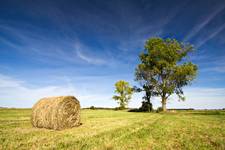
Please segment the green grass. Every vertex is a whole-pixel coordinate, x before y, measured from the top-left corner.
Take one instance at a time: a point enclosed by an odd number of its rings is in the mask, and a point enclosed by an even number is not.
[[[0,109],[0,149],[76,149],[127,149],[194,149],[198,150],[207,149],[225,149],[225,112],[221,111],[180,111],[173,113],[168,113],[164,114],[160,113],[141,113],[107,110],[81,110],[82,124],[80,127],[58,131],[33,128],[30,123],[30,109]]]

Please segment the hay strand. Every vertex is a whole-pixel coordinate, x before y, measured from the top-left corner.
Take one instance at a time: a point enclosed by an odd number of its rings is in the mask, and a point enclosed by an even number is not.
[[[58,130],[75,127],[80,125],[80,104],[78,100],[73,96],[62,96],[58,97],[52,97],[44,98],[40,100],[33,106],[32,111],[31,122],[33,126],[34,127],[51,129]]]

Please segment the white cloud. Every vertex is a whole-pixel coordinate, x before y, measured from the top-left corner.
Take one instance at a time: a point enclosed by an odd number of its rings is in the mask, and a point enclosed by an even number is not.
[[[73,87],[69,86],[49,86],[37,88],[31,88],[24,83],[26,82],[20,81],[15,79],[4,75],[0,75],[0,104],[1,106],[18,107],[30,107],[39,99],[43,97],[49,96],[64,95],[71,95],[74,93],[76,93],[76,91]]]
[[[32,88],[26,84],[26,82],[18,80],[14,78],[4,75],[0,75],[0,106],[9,107],[19,107],[23,108],[32,107],[35,102],[39,99],[45,97],[52,96],[73,95],[77,97],[80,101],[82,107],[88,107],[92,105],[97,106],[116,106],[115,102],[111,100],[111,94],[104,94],[103,90],[95,87],[91,87],[79,85],[75,86],[70,80],[66,79],[67,81],[63,84],[65,85],[57,85],[41,86],[37,88]],[[98,92],[101,91],[102,90],[103,92]]]
[[[4,75],[0,74],[0,88],[14,88],[19,87],[22,82],[23,81],[16,80]]]
[[[225,108],[225,88],[221,88],[195,87],[184,88],[184,92],[186,99],[184,102],[182,101],[179,102],[177,97],[173,96],[170,99],[168,105],[168,107],[173,108],[186,108],[205,109],[210,109],[221,108]]]
[[[225,88],[215,88],[197,87],[199,88],[193,87],[187,87],[189,88],[184,88],[184,92],[186,99],[185,101],[178,101],[178,100],[177,96],[173,95],[170,97],[167,103],[167,108],[185,108],[204,109],[212,109],[225,108]],[[140,107],[141,105],[142,98],[142,94],[135,94],[130,103],[129,107]],[[159,107],[161,107],[161,101],[160,97],[153,97],[151,101],[153,101],[152,102],[154,109],[157,109]]]
[[[77,97],[80,101],[82,107],[98,106],[105,107],[116,107],[117,103],[112,99],[113,91],[113,83],[115,79],[110,78],[110,79],[93,78],[92,81],[88,81],[88,83],[78,84],[73,83],[70,79],[66,78],[64,85],[58,85],[40,86],[36,88],[32,88],[24,82],[8,76],[0,75],[0,106],[11,107],[32,107],[35,102],[39,99],[45,97],[51,96],[68,95],[73,95]],[[183,102],[179,102],[177,97],[175,96],[170,97],[168,104],[168,108],[189,108],[202,109],[225,108],[225,88],[190,87],[183,89],[187,100]],[[142,95],[144,93],[139,93],[134,95],[129,103],[129,107],[141,107]],[[152,100],[154,108],[161,107],[160,98],[153,98]]]

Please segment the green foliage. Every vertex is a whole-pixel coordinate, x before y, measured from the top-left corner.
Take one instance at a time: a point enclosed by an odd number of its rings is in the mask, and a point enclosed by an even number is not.
[[[95,107],[93,106],[91,106],[90,109],[95,110]]]
[[[183,87],[191,83],[192,80],[196,77],[197,71],[197,66],[191,62],[185,61],[186,56],[194,49],[191,45],[182,43],[174,39],[151,38],[146,41],[144,53],[143,51],[140,55],[140,59],[141,63],[137,66],[135,74],[136,76],[136,80],[140,82],[141,84],[150,87],[151,94],[155,96],[160,96],[162,100],[162,105],[163,111],[166,111],[166,104],[168,97],[175,93],[179,97],[180,101],[185,99],[182,88]]]
[[[115,83],[115,93],[119,94],[118,95],[114,95],[113,98],[114,100],[118,102],[120,106],[119,109],[125,109],[129,101],[130,100],[133,93],[133,89],[129,84],[128,82],[121,80]]]
[[[115,111],[120,110],[124,110],[126,108],[124,107],[120,107],[122,106],[114,108],[114,110],[117,110]]]
[[[152,103],[151,103],[147,101],[143,101],[142,104],[142,106],[138,109],[142,112],[149,112],[153,111]]]
[[[142,106],[138,109],[133,109],[129,111],[134,112],[149,112],[153,111],[152,103],[151,102],[151,98],[154,93],[153,94],[152,86],[151,86],[144,84],[142,88],[139,88],[135,86],[134,85],[133,90],[136,92],[140,92],[144,91],[145,93],[145,95],[143,97]]]
[[[152,112],[153,110],[152,103],[150,103],[147,101],[142,101],[142,106],[139,108],[137,108],[129,109],[128,112]]]
[[[158,113],[163,111],[162,107],[158,107],[156,111]]]

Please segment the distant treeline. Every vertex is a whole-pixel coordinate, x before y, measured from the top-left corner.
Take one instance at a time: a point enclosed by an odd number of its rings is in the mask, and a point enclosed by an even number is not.
[[[171,108],[173,109],[168,109],[169,111],[178,110],[194,110],[194,108],[181,108],[175,109],[177,108]]]
[[[81,108],[84,109],[94,109],[92,110],[97,109],[111,110],[115,110],[116,108],[103,107],[99,107],[91,106],[92,107]]]
[[[187,110],[204,110],[202,111],[207,110],[224,110],[225,112],[225,108],[219,109],[201,109],[187,108],[172,108],[168,109],[168,111],[172,111]],[[81,108],[82,109],[91,109],[96,110],[94,109],[103,110],[119,110],[121,109],[117,107],[115,108],[114,108],[110,107],[112,108],[106,107],[98,107],[93,106],[89,107]],[[7,107],[0,107],[0,109],[32,109],[30,108],[21,108]],[[133,111],[131,110],[135,111],[136,110],[137,112],[138,108],[128,108],[125,110],[129,110]]]
[[[195,110],[225,110],[225,108],[219,109],[201,109],[187,108],[171,108],[167,110],[170,111],[180,111]],[[120,108],[116,107],[116,108],[102,107],[98,107],[93,106],[89,107],[81,108],[83,109],[91,109],[96,110],[94,109],[103,110],[120,110]],[[127,110],[135,110],[138,108],[127,108]]]

